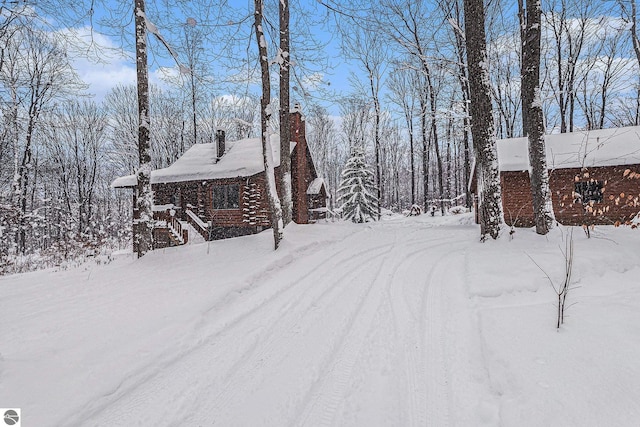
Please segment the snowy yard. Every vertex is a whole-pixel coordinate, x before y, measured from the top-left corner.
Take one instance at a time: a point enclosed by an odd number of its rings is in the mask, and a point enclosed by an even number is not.
[[[287,227],[282,249],[272,252],[272,233],[156,251],[136,261],[126,255],[107,265],[89,265],[72,271],[40,272],[0,278],[0,406],[22,408],[23,426],[85,425],[90,426],[263,426],[485,426],[640,426],[640,231],[627,228],[597,227],[589,240],[580,229],[574,230],[575,260],[566,321],[558,332],[555,328],[555,293],[539,266],[555,281],[561,281],[565,264],[561,252],[569,229],[556,229],[545,239],[524,228],[498,242],[478,243],[478,230],[469,216],[424,217],[396,218],[369,225],[330,223]]]

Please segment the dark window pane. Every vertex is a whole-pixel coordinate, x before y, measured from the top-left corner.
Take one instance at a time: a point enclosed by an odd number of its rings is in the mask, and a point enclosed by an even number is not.
[[[226,199],[225,195],[226,191],[225,190],[225,186],[214,186],[213,189],[213,208],[216,209],[225,209],[225,199]]]
[[[228,188],[227,197],[227,208],[230,209],[235,209],[239,208],[239,185],[230,185],[226,188]]]
[[[217,185],[213,187],[213,209],[239,209],[239,185],[234,184],[232,185]]]
[[[602,202],[603,199],[602,194],[602,181],[590,180],[592,181],[584,181],[575,183],[576,202],[579,202],[585,204],[591,202]]]

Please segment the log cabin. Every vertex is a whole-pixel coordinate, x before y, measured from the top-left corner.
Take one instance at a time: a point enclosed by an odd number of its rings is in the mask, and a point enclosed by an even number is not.
[[[224,131],[220,130],[216,134],[216,143],[195,144],[167,168],[151,171],[151,182],[154,200],[154,249],[184,244],[189,240],[189,230],[200,234],[204,240],[215,240],[257,233],[271,227],[261,140],[257,137],[226,143]],[[318,176],[306,139],[304,118],[298,109],[291,112],[291,177],[293,209],[293,221],[299,224],[307,224],[323,217],[326,211],[327,190],[323,179]],[[134,218],[136,218],[135,206],[137,178],[134,174],[115,179],[111,186],[115,188],[131,188],[133,193]],[[279,135],[271,135],[271,146],[275,173],[279,172],[280,158]],[[282,197],[281,189],[277,186],[278,194]]]
[[[630,222],[640,211],[640,126],[545,135],[548,172],[552,201],[556,220],[563,225],[616,225]],[[528,141],[526,137],[497,140],[497,148],[504,218],[507,225],[514,227],[530,227],[534,225],[532,200],[529,173]],[[470,186],[473,195],[477,223],[480,215],[477,202],[478,184],[474,164]]]

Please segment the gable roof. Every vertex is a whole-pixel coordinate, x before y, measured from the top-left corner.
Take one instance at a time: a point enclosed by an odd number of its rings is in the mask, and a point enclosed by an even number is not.
[[[548,169],[554,169],[592,167],[640,164],[640,126],[626,127],[546,135],[545,139]],[[521,138],[503,139],[497,141],[499,171],[519,171],[530,170],[527,137]]]
[[[257,138],[251,138],[227,143],[225,153],[219,160],[217,160],[217,143],[196,144],[191,147],[169,167],[157,170],[151,172],[151,184],[173,182],[244,177],[251,176],[264,171],[261,139]],[[136,185],[137,181],[136,175],[129,175],[115,179],[110,187],[116,188],[131,187]],[[280,166],[280,154],[279,135],[275,134],[270,137],[272,153],[273,153],[274,167]],[[291,142],[291,151],[295,146],[295,142]]]

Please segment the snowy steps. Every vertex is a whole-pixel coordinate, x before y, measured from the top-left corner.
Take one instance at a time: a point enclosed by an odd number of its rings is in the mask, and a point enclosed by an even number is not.
[[[187,244],[196,244],[205,243],[206,241],[204,237],[187,221],[180,221],[183,229],[188,230],[188,240]]]

